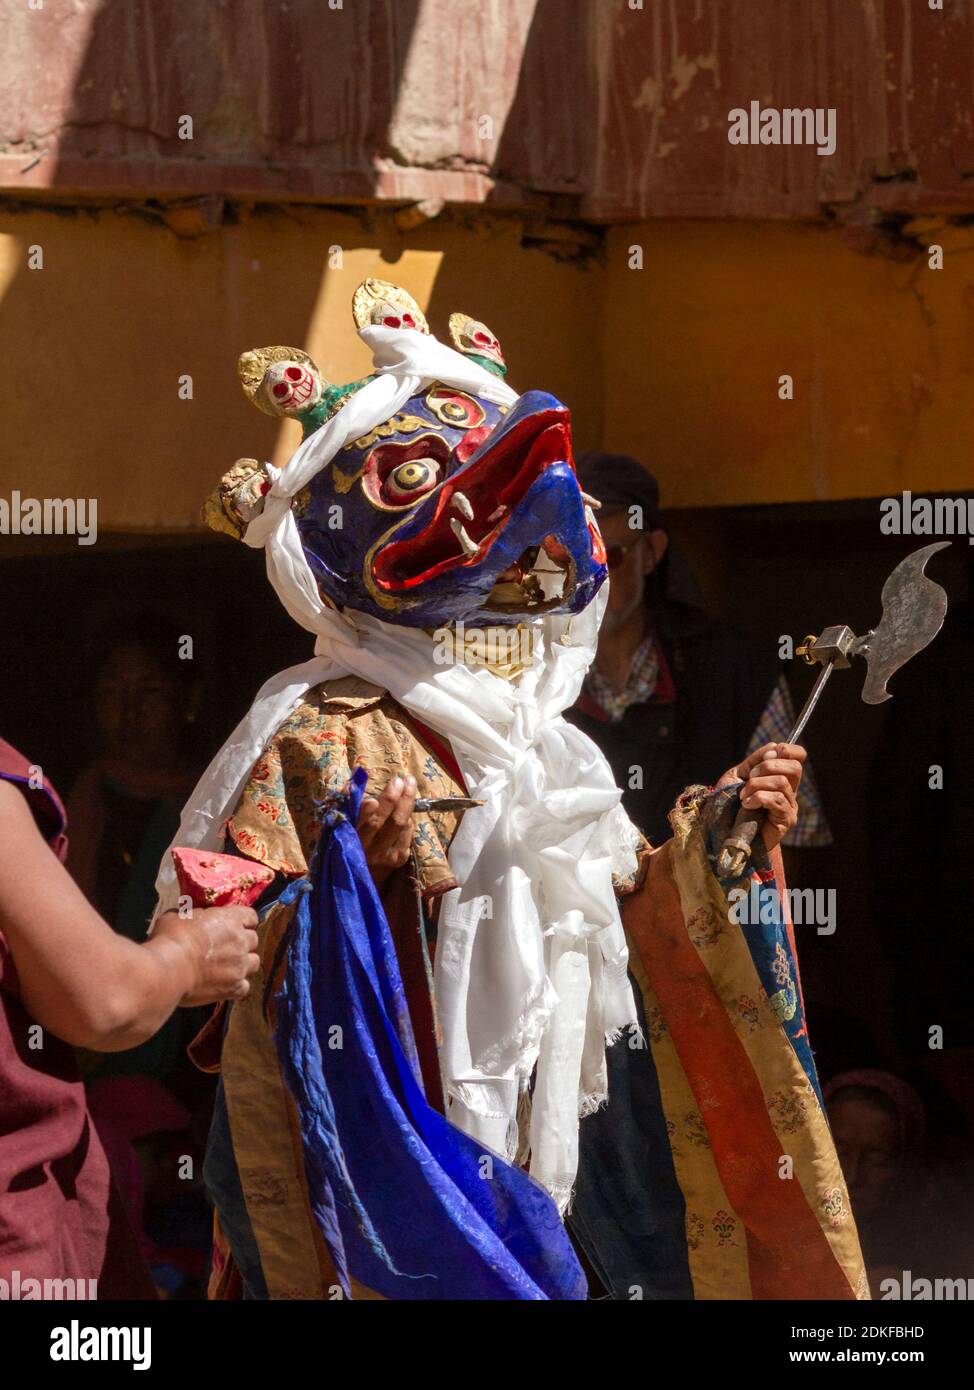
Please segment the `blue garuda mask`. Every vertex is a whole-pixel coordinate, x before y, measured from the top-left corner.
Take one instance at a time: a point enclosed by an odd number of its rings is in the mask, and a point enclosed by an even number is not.
[[[461,622],[473,627],[514,624],[536,615],[579,612],[588,605],[606,577],[605,554],[589,499],[580,490],[574,470],[569,411],[558,399],[540,390],[517,396],[504,385],[506,367],[497,338],[481,323],[455,313],[449,322],[453,352],[432,338],[419,307],[404,290],[372,278],[357,289],[352,305],[356,323],[366,341],[395,342],[422,365],[408,374],[409,382],[423,381],[386,419],[361,417],[380,372],[342,386],[327,384],[307,353],[283,346],[245,352],[238,366],[245,393],[264,412],[301,421],[306,452],[337,437],[340,445],[323,450],[326,460],[290,501],[303,552],[321,595],[338,609],[364,612],[389,623],[428,628]],[[228,473],[204,511],[209,524],[237,535],[259,513],[271,479],[253,460],[244,460]],[[349,439],[350,421],[370,425]]]

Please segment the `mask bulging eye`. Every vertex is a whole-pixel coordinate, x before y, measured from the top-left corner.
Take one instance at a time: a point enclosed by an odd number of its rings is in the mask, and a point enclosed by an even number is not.
[[[408,460],[394,468],[385,480],[384,490],[389,497],[396,500],[406,500],[410,497],[431,487],[436,481],[439,471],[439,466],[435,460],[428,458]]]

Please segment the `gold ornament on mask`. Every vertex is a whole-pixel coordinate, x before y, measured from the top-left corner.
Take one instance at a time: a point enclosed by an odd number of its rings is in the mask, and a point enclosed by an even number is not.
[[[397,412],[389,420],[377,426],[366,435],[352,441],[352,447],[363,449],[369,448],[381,439],[388,438],[397,433],[411,434],[421,429],[439,429],[440,426],[416,416]]]
[[[402,288],[374,277],[369,277],[357,288],[353,296],[352,306],[355,325],[359,329],[371,326],[383,326],[383,318],[398,318],[400,323],[387,325],[391,327],[412,327],[423,334],[430,334],[426,319],[413,297]],[[412,320],[412,323],[402,323],[404,317]]]

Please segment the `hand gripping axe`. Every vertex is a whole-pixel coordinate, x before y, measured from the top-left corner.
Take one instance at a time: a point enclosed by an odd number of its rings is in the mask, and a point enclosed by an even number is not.
[[[947,607],[947,595],[943,588],[923,573],[929,557],[951,543],[945,540],[922,547],[905,557],[888,576],[881,593],[882,615],[878,626],[859,637],[846,625],[827,627],[819,636],[807,636],[794,653],[811,665],[819,664],[822,668],[786,742],[796,745],[834,669],[850,667],[852,656],[862,656],[868,666],[861,699],[872,706],[891,698],[886,684],[894,673],[932,641],[942,627]],[[765,818],[763,810],[747,811],[742,806],[721,848],[717,866],[720,877],[740,877],[747,867],[753,841]]]

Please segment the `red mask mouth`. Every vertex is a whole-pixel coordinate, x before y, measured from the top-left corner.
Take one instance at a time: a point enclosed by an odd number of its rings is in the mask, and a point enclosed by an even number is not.
[[[432,512],[425,526],[411,537],[386,542],[374,557],[372,574],[376,586],[387,593],[400,593],[411,590],[455,568],[478,566],[483,562],[529,488],[549,465],[572,459],[569,414],[564,408],[539,411],[506,430],[494,447],[488,446],[479,458],[447,479],[436,491]],[[558,563],[558,544],[551,537],[545,551]]]

